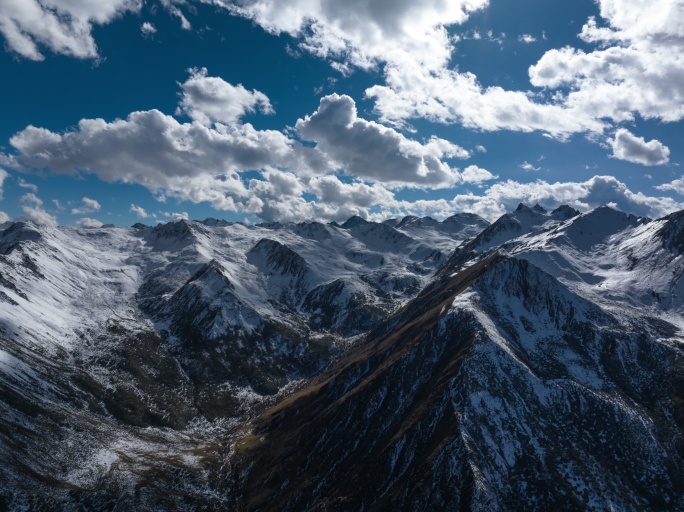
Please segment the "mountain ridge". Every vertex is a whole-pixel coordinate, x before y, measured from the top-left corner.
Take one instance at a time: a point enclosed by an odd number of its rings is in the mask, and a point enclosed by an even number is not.
[[[107,509],[113,502],[134,510],[182,510],[189,501],[199,507],[256,510],[426,508],[449,510],[503,510],[603,508],[667,510],[684,506],[681,479],[684,469],[684,304],[682,211],[654,221],[603,208],[582,214],[568,207],[547,210],[523,205],[491,225],[464,213],[442,221],[411,217],[376,224],[356,217],[343,224],[299,223],[251,226],[212,219],[126,228],[80,229],[11,224],[0,234],[0,455],[10,462],[1,468],[0,507],[19,509],[40,507]]]

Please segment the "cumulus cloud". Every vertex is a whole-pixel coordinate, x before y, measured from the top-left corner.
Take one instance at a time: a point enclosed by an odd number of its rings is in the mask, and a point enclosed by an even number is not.
[[[529,71],[531,84],[548,90],[545,94],[482,86],[474,74],[460,72],[449,65],[457,36],[450,38],[446,28],[464,22],[473,11],[486,8],[487,0],[446,2],[431,0],[420,2],[396,1],[389,10],[382,3],[353,0],[342,5],[314,0],[215,0],[233,13],[250,18],[269,32],[290,34],[298,39],[301,49],[330,60],[334,67],[346,73],[354,67],[383,69],[384,83],[368,88],[366,96],[375,101],[375,109],[383,123],[406,127],[411,119],[423,119],[487,131],[508,130],[527,132],[538,131],[562,140],[576,133],[602,134],[617,123],[634,119],[636,113],[647,119],[674,121],[684,118],[684,73],[681,22],[684,6],[680,0],[658,0],[651,2],[632,0],[599,0],[600,18],[589,18],[579,36],[596,50],[588,51],[569,47],[548,51]],[[533,43],[537,37],[523,33],[518,40]]]
[[[138,218],[145,218],[149,217],[149,215],[145,209],[141,207],[134,204],[131,204],[129,211],[135,213]]]
[[[80,215],[95,212],[100,210],[101,206],[98,201],[87,197],[83,197],[81,206],[72,209],[71,213],[75,215]]]
[[[267,106],[254,91],[238,101],[238,108],[228,113],[224,109],[229,102],[220,103],[221,108],[208,108],[213,104],[199,101],[198,90],[210,90],[209,82],[221,92],[239,90],[220,79],[210,81],[205,70],[193,73],[184,87],[180,106],[196,120],[184,123],[157,110],[133,112],[127,118],[108,122],[102,119],[82,119],[74,130],[59,133],[30,125],[9,139],[16,154],[0,156],[17,170],[32,172],[39,171],[63,174],[92,173],[104,181],[141,184],[161,199],[168,197],[197,203],[207,202],[217,209],[250,213],[266,220],[311,218],[338,219],[347,212],[368,215],[370,197],[389,199],[388,188],[438,189],[461,183],[477,183],[494,178],[488,171],[472,166],[462,173],[448,163],[448,159],[469,157],[469,152],[446,140],[434,137],[422,142],[410,139],[392,128],[358,117],[354,101],[348,96],[333,95],[322,98],[318,109],[311,115],[299,120],[294,131],[256,130],[252,125],[240,122],[240,116],[257,105]],[[71,211],[79,215],[99,211],[99,202],[84,197],[82,203]],[[247,171],[259,171],[260,178],[247,180],[241,175]],[[333,197],[346,198],[347,204],[323,203]],[[319,197],[318,202],[307,201],[302,198],[307,193]],[[296,137],[317,141],[315,147],[300,142]],[[336,173],[344,173],[349,179],[347,183],[337,180]],[[140,215],[139,207],[132,205],[131,211]]]
[[[463,73],[445,68],[434,70],[428,68],[391,63],[385,67],[385,85],[376,85],[366,90],[366,96],[375,100],[375,108],[383,122],[400,125],[410,118],[423,118],[436,122],[448,124],[458,123],[468,128],[490,131],[507,130],[526,132],[540,131],[559,139],[567,139],[570,134],[589,131],[601,133],[606,125],[589,113],[554,103],[537,103],[531,94],[520,91],[511,91],[498,87],[483,87],[473,73]]]
[[[19,217],[19,220],[24,221],[30,221],[40,225],[53,226],[57,226],[58,224],[57,219],[43,208],[43,201],[33,193],[24,194],[20,199],[22,206],[23,216]]]
[[[344,183],[335,176],[325,176],[312,179],[309,184],[309,190],[316,195],[320,202],[336,206],[353,205],[357,207],[368,209],[375,205],[388,205],[393,203],[394,197],[392,193],[380,185],[376,184],[370,185],[358,182],[350,183]]]
[[[127,11],[138,12],[142,4],[141,0],[83,0],[66,2],[57,0],[0,1],[0,32],[5,38],[7,48],[23,57],[33,60],[44,60],[42,48],[46,48],[55,53],[80,58],[94,58],[98,56],[97,47],[92,35],[93,26],[106,24]]]
[[[522,183],[510,180],[494,184],[481,195],[469,194],[458,194],[451,202],[452,207],[476,213],[492,221],[513,208],[519,203],[540,204],[548,208],[554,208],[563,204],[567,204],[581,211],[587,211],[599,206],[610,204],[623,211],[653,218],[660,217],[677,210],[684,209],[684,204],[667,197],[647,196],[640,192],[633,192],[622,182],[611,176],[596,176],[584,182],[561,182],[551,183],[541,180],[530,183]]]
[[[470,165],[463,170],[462,174],[462,178],[465,183],[479,183],[491,180],[499,177],[494,175],[485,169],[479,167],[475,165]]]
[[[447,26],[464,22],[470,13],[488,5],[488,0],[424,0],[420,2],[400,0],[391,3],[354,0],[342,3],[317,0],[213,0],[213,4],[223,5],[236,14],[249,18],[271,33],[287,33],[299,39],[301,48],[318,56],[333,59],[339,69],[345,70],[350,66],[369,68],[390,60],[407,59],[435,68],[448,61],[452,48]]]
[[[658,190],[665,191],[673,191],[681,195],[684,195],[684,177],[673,180],[672,182],[664,184],[653,187]]]
[[[296,122],[296,129],[304,139],[316,141],[318,150],[327,156],[349,175],[398,187],[409,186],[432,188],[440,188],[452,186],[462,180],[459,172],[443,161],[447,158],[466,158],[470,155],[466,150],[448,141],[434,137],[424,144],[409,139],[393,129],[372,121],[368,121],[358,117],[354,100],[348,96],[334,94],[322,98],[317,112]]]
[[[0,211],[0,224],[7,222],[8,222],[12,219],[4,212]]]
[[[301,196],[308,191],[306,180],[335,170],[324,153],[301,144],[276,131],[260,131],[247,124],[207,126],[198,122],[182,123],[157,111],[133,112],[127,119],[108,122],[101,119],[82,120],[74,131],[59,133],[31,126],[15,135],[10,142],[18,154],[4,160],[13,162],[18,170],[31,171],[38,170],[61,174],[91,173],[108,182],[136,183],[146,187],[160,198],[171,197],[196,203],[207,202],[218,209],[251,213],[266,220],[316,218],[337,218],[339,208],[332,206],[323,207],[304,200]],[[99,204],[85,197],[82,204],[74,208],[75,214],[96,211]],[[240,172],[260,170],[261,178],[244,182]],[[362,212],[361,207],[350,205],[354,212]],[[134,204],[131,209],[138,214],[143,213]],[[430,150],[444,152],[448,149],[436,147]],[[34,211],[31,217],[38,218],[39,211]]]
[[[78,226],[82,228],[88,228],[90,229],[95,228],[99,228],[103,226],[103,223],[95,219],[91,218],[81,218],[76,221],[77,226]]]
[[[657,140],[653,140],[646,142],[644,138],[636,136],[626,129],[622,128],[616,132],[615,138],[610,142],[613,149],[613,157],[618,159],[649,166],[666,164],[669,160],[670,149]]]
[[[646,119],[657,119],[668,122],[684,118],[684,80],[682,24],[684,5],[680,0],[656,0],[649,2],[634,0],[599,0],[602,22],[593,17],[583,26],[580,36],[585,42],[596,44],[600,47],[590,52],[570,47],[548,51],[529,71],[532,84],[547,88],[570,87],[571,91],[564,101],[569,107],[618,122],[633,119],[636,113]]]
[[[254,90],[250,91],[240,84],[234,86],[218,77],[210,77],[206,68],[189,70],[190,76],[184,83],[180,84],[182,91],[182,98],[176,114],[185,114],[194,120],[206,125],[217,122],[235,125],[244,115],[253,113],[257,110],[265,114],[272,114],[274,111],[267,96],[261,92]]]
[[[485,8],[488,0],[453,1],[428,0],[421,2],[395,2],[389,10],[384,4],[355,0],[342,6],[335,3],[306,0],[217,0],[233,13],[250,18],[272,33],[287,33],[299,39],[301,48],[316,55],[330,59],[335,67],[344,71],[354,67],[367,68],[382,65],[386,83],[371,87],[366,92],[367,97],[373,99],[382,122],[404,127],[409,119],[423,118],[442,123],[459,123],[471,128],[487,130],[541,131],[563,140],[573,133],[592,131],[601,134],[606,124],[591,113],[565,104],[537,102],[532,95],[521,91],[509,91],[499,87],[482,87],[474,74],[457,72],[449,66],[453,45],[446,28],[464,22],[472,12]],[[522,40],[531,42],[533,37],[526,35]]]
[[[45,169],[58,174],[77,174],[83,171],[90,172],[106,182],[138,183],[154,192],[167,191],[184,199],[197,200],[198,185],[219,200],[226,191],[238,196],[245,193],[243,184],[235,171],[243,169],[259,169],[272,165],[285,165],[296,160],[290,139],[278,131],[257,131],[249,124],[236,127],[211,128],[198,123],[180,123],[175,119],[156,110],[131,113],[127,118],[110,122],[100,119],[82,119],[76,130],[60,133],[30,126],[13,136],[9,142],[19,153],[16,159],[18,167],[33,169]],[[221,176],[220,182],[215,184],[212,176]],[[187,178],[198,178],[197,182],[189,184]]]
[[[141,26],[141,32],[144,38],[145,37],[152,37],[157,31],[157,30],[153,24],[149,22],[144,22]]]
[[[184,220],[188,220],[189,216],[187,212],[175,212],[170,214],[172,221]]]

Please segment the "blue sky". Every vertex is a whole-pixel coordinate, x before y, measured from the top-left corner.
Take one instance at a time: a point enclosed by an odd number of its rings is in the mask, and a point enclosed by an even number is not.
[[[684,112],[683,32],[684,4],[681,0],[578,0],[570,3],[541,0],[349,0],[343,3],[318,0],[27,0],[0,4],[0,30],[5,48],[0,54],[0,177],[1,181],[0,220],[27,219],[52,225],[151,224],[184,216],[196,219],[216,217],[237,221],[343,220],[355,214],[376,220],[409,214],[441,218],[464,210],[493,219],[522,202],[552,207],[567,203],[583,211],[605,204],[653,218],[684,208],[681,144]]]

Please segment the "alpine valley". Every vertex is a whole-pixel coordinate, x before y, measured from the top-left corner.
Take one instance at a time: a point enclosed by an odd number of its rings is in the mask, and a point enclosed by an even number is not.
[[[576,510],[663,511],[684,509],[684,211],[654,221],[602,207],[583,214],[565,205],[553,211],[521,205],[492,224],[473,214],[458,214],[444,220],[410,217],[377,223],[354,217],[340,225],[319,223],[246,225],[213,219],[91,229],[57,228],[18,222],[0,225],[0,510],[232,510],[335,511],[416,510],[481,511]]]

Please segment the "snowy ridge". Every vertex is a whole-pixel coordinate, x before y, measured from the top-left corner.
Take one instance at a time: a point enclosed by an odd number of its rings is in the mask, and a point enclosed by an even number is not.
[[[411,510],[417,508],[484,511],[529,510],[677,510],[683,506],[684,414],[680,404],[684,393],[684,355],[678,330],[642,317],[627,324],[526,260],[490,254],[481,261],[426,288],[414,302],[391,318],[370,342],[349,355],[283,405],[277,405],[252,423],[253,435],[236,443],[240,501],[246,510],[261,510],[273,505],[281,511],[314,507]]]
[[[201,450],[265,400],[272,400],[332,362],[360,334],[372,327],[415,295],[442,261],[430,254],[448,250],[463,240],[458,231],[431,239],[429,233],[418,239],[380,224],[367,223],[360,229],[313,223],[250,226],[209,219],[201,222],[183,220],[153,227],[137,224],[130,228],[71,229],[19,223],[7,224],[0,233],[0,397],[0,457],[9,462],[1,467],[0,506],[25,507],[33,486],[41,479],[45,499],[78,507],[81,494],[69,498],[68,486],[85,486],[95,501],[139,484],[135,474],[170,466],[197,476],[192,485],[181,484],[175,476],[163,481],[217,508],[224,498],[203,494],[201,480],[206,477],[204,457],[176,457],[172,454]],[[160,507],[158,500],[176,502],[164,491],[149,490],[149,498]],[[166,443],[170,459],[155,459],[161,443]],[[172,428],[176,433],[153,435],[149,429]],[[122,452],[122,446],[138,446],[136,454]],[[74,464],[93,469],[75,472]],[[205,425],[198,436],[193,425]],[[382,230],[383,237],[373,236],[374,230]]]
[[[20,509],[58,503],[62,508],[105,507],[115,499],[131,510],[180,510],[189,502],[208,509],[275,510],[325,509],[332,510],[674,510],[684,508],[684,323],[682,319],[684,228],[682,211],[657,220],[636,217],[605,207],[582,214],[565,206],[552,211],[522,205],[489,226],[476,216],[458,215],[443,221],[412,217],[375,224],[356,217],[341,225],[316,223],[245,225],[218,221],[181,221],[162,226],[81,230],[11,224],[0,235],[0,457],[10,462],[1,468],[0,504]],[[26,501],[39,488],[38,502]]]

